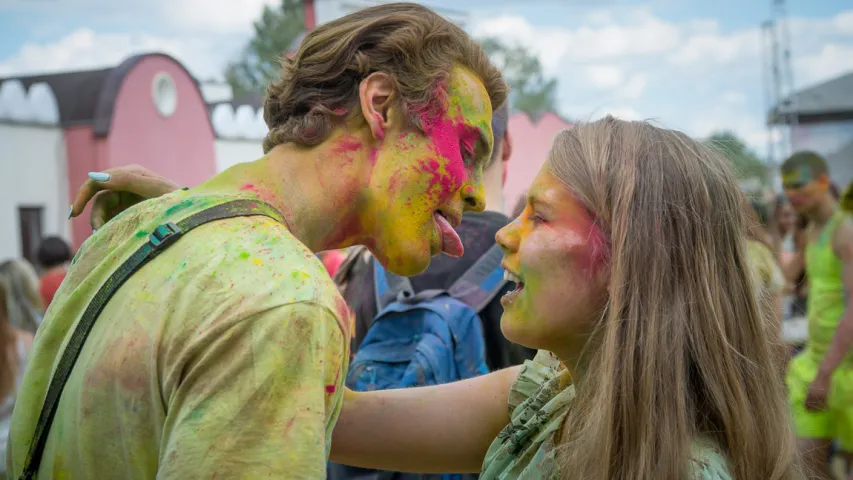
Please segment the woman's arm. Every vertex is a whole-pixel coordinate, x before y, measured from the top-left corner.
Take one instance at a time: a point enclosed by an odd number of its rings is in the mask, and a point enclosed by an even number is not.
[[[518,377],[521,366],[499,371],[472,379],[436,386],[367,392],[345,391],[343,406],[333,434],[330,459],[335,462],[359,467],[418,473],[476,473],[480,471],[486,451],[499,432],[509,423],[508,398],[511,385]]]

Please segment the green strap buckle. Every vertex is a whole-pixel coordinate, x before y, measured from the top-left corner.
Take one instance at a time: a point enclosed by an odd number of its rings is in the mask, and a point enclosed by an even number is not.
[[[149,236],[149,243],[156,249],[162,249],[174,242],[184,233],[177,225],[172,222],[168,222],[158,226],[154,230]]]

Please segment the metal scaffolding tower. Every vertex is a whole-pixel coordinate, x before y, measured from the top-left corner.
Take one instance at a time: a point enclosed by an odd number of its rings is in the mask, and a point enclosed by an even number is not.
[[[791,58],[791,39],[787,16],[786,0],[771,0],[771,18],[762,24],[762,44],[765,100],[767,109],[775,118],[767,118],[768,161],[775,166],[791,152],[791,132],[798,119],[795,112],[794,79]]]

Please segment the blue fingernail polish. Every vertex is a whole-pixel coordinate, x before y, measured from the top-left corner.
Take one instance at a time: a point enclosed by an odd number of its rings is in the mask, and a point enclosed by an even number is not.
[[[92,180],[99,182],[105,182],[109,181],[111,177],[109,174],[100,172],[89,172],[88,175]]]
[[[69,206],[68,213],[68,219],[71,219],[72,217],[73,209],[73,205],[71,206]]]

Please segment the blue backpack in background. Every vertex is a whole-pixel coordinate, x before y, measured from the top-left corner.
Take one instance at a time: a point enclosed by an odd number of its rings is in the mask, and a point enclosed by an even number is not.
[[[378,312],[351,363],[346,383],[349,388],[356,391],[368,391],[442,384],[469,378],[488,373],[485,357],[485,343],[478,314],[494,297],[505,283],[501,266],[502,250],[496,245],[487,252],[447,290],[427,290],[415,293],[408,278],[399,276],[387,271],[374,259],[374,282]]]
[[[399,276],[387,271],[374,259],[374,281],[377,313],[350,365],[345,386],[355,391],[372,391],[442,384],[474,377],[488,373],[485,351],[485,344],[479,312],[490,303],[506,283],[500,263],[504,254],[496,244],[479,259],[447,290],[427,290],[415,293],[408,278]],[[458,474],[428,475],[380,472],[332,464],[329,474],[329,479],[419,479],[430,478],[452,480],[478,477]]]

